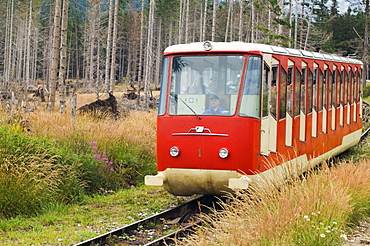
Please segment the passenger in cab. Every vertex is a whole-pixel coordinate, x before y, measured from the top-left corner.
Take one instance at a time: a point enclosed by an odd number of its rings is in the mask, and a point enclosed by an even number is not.
[[[202,77],[201,77],[195,81],[196,82],[190,85],[185,93],[186,94],[205,94],[206,91],[205,88],[204,82]]]
[[[210,108],[204,111],[203,115],[229,115],[229,111],[225,109],[220,106],[220,100],[218,96],[216,95],[211,95],[209,99],[210,99]]]

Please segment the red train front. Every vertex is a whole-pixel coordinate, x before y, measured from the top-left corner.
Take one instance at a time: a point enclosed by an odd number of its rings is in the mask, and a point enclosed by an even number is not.
[[[157,152],[158,176],[146,176],[146,185],[162,185],[171,193],[177,195],[206,194],[221,194],[231,188],[247,188],[249,184],[257,179],[257,173],[264,173],[268,170],[276,172],[276,168],[269,167],[268,162],[274,160],[279,156],[292,157],[295,161],[295,165],[299,165],[306,161],[309,153],[296,154],[300,144],[293,140],[302,137],[300,130],[304,122],[293,114],[295,108],[297,112],[303,111],[306,122],[311,117],[309,112],[301,107],[292,95],[292,100],[285,99],[285,103],[281,103],[282,98],[277,96],[282,79],[274,74],[274,55],[269,53],[268,46],[255,44],[233,43],[216,43],[207,42],[172,46],[164,51],[163,71],[157,129]],[[356,116],[360,110],[360,104],[353,103],[357,111],[353,114],[357,123],[343,135],[353,136],[349,142],[343,144],[342,138],[335,145],[347,148],[358,141],[358,133],[361,128],[361,123]],[[315,119],[324,118],[329,125],[329,109],[316,111]],[[311,124],[304,123],[304,134],[311,135]],[[313,159],[330,152],[331,146],[316,155]],[[289,96],[289,84],[285,83],[285,97]],[[309,152],[314,152],[310,143],[305,149]],[[310,103],[307,97],[300,105]],[[302,74],[301,63],[296,69]],[[288,112],[291,111],[293,116],[289,119]],[[303,80],[298,79],[296,83],[302,84]],[[291,93],[299,94],[293,88]],[[278,140],[279,133],[284,137]],[[283,58],[278,62],[284,64]],[[336,152],[343,151],[340,147]],[[296,130],[295,124],[300,124]],[[316,87],[317,94],[320,87]]]

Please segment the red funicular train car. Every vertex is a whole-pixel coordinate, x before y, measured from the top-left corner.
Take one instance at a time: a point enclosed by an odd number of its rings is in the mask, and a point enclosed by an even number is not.
[[[326,54],[266,45],[237,42],[224,43],[207,41],[203,43],[180,44],[168,47],[164,52],[163,71],[157,126],[157,153],[158,175],[145,177],[146,185],[163,185],[166,190],[176,195],[207,194],[220,194],[231,188],[245,189],[263,175],[273,179],[289,165],[302,172],[324,160],[341,152],[358,143],[362,129],[361,84],[362,62],[358,60]]]

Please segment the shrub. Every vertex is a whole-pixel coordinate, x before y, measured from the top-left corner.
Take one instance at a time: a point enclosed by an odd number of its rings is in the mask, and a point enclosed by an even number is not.
[[[368,85],[364,87],[363,92],[363,97],[366,98],[370,96],[370,85]]]
[[[0,129],[0,216],[7,218],[20,214],[27,215],[33,215],[38,213],[51,204],[67,201],[74,197],[80,196],[82,189],[82,185],[78,180],[74,170],[77,164],[70,160],[67,166],[66,164],[67,160],[61,161],[61,157],[51,143],[45,140],[37,140],[22,135],[18,132],[5,127]]]
[[[155,158],[142,149],[137,145],[132,143],[128,143],[123,140],[117,140],[113,143],[109,141],[100,145],[95,141],[89,142],[90,150],[86,152],[86,156],[89,156],[89,163],[84,162],[79,168],[82,179],[88,181],[88,192],[90,193],[128,188],[132,185],[143,184],[145,174],[152,174],[156,172]]]
[[[52,207],[50,203],[56,203],[61,202],[65,203],[78,202],[86,195],[97,193],[105,193],[143,183],[145,174],[152,174],[156,172],[155,159],[155,113],[132,113],[128,118],[117,120],[100,120],[94,121],[86,116],[80,116],[76,122],[72,122],[68,116],[55,113],[47,113],[42,111],[27,115],[31,130],[25,132],[18,121],[14,121],[7,123],[3,122],[3,126],[0,130],[0,162],[2,173],[4,177],[0,180],[2,189],[17,190],[19,194],[14,194],[11,202],[13,207],[18,206],[17,202],[24,194],[21,190],[30,191],[36,184],[31,177],[42,172],[45,183],[50,182],[45,178],[51,178],[50,187],[40,186],[39,190],[35,188],[34,192],[28,192],[29,198],[25,199],[23,205],[19,205],[19,211],[5,212],[7,217],[21,213],[32,214],[42,211],[42,207]],[[4,193],[0,195],[0,208],[7,206],[6,196],[12,193]],[[7,170],[11,165],[13,170],[24,170],[22,178],[15,172],[7,176]],[[27,204],[30,206],[29,211],[21,208]],[[29,185],[28,189],[21,185]],[[24,163],[34,163],[28,166]],[[40,194],[44,188],[45,194]],[[34,202],[26,202],[27,199]],[[36,195],[38,199],[33,199]]]
[[[153,156],[140,146],[132,143],[126,143],[123,139],[115,144],[107,146],[107,152],[110,156],[109,158],[113,163],[112,165],[116,173],[123,175],[120,179],[124,179],[125,183],[129,185],[134,185],[143,184],[144,176],[148,174],[154,174],[156,171],[156,166],[155,157]]]

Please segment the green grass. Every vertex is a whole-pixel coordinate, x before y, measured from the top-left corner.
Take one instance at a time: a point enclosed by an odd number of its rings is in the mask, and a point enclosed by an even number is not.
[[[146,174],[152,174],[156,173],[155,158],[147,150],[143,149],[136,143],[129,143],[122,139],[117,139],[113,141],[106,140],[102,143],[95,141],[88,141],[85,133],[76,131],[72,139],[49,139],[25,134],[17,128],[6,126],[2,126],[0,130],[0,218],[10,218],[17,215],[32,216],[40,213],[54,204],[63,203],[74,203],[79,201],[86,195],[111,192],[142,184]]]
[[[140,186],[140,187],[122,190],[110,195],[97,195],[93,197],[87,197],[82,204],[68,205],[60,205],[53,208],[39,216],[31,218],[27,218],[20,216],[7,220],[0,220],[0,245],[71,245],[83,241],[133,222],[137,220],[162,211],[170,206],[184,202],[183,198],[178,198],[159,188]]]

